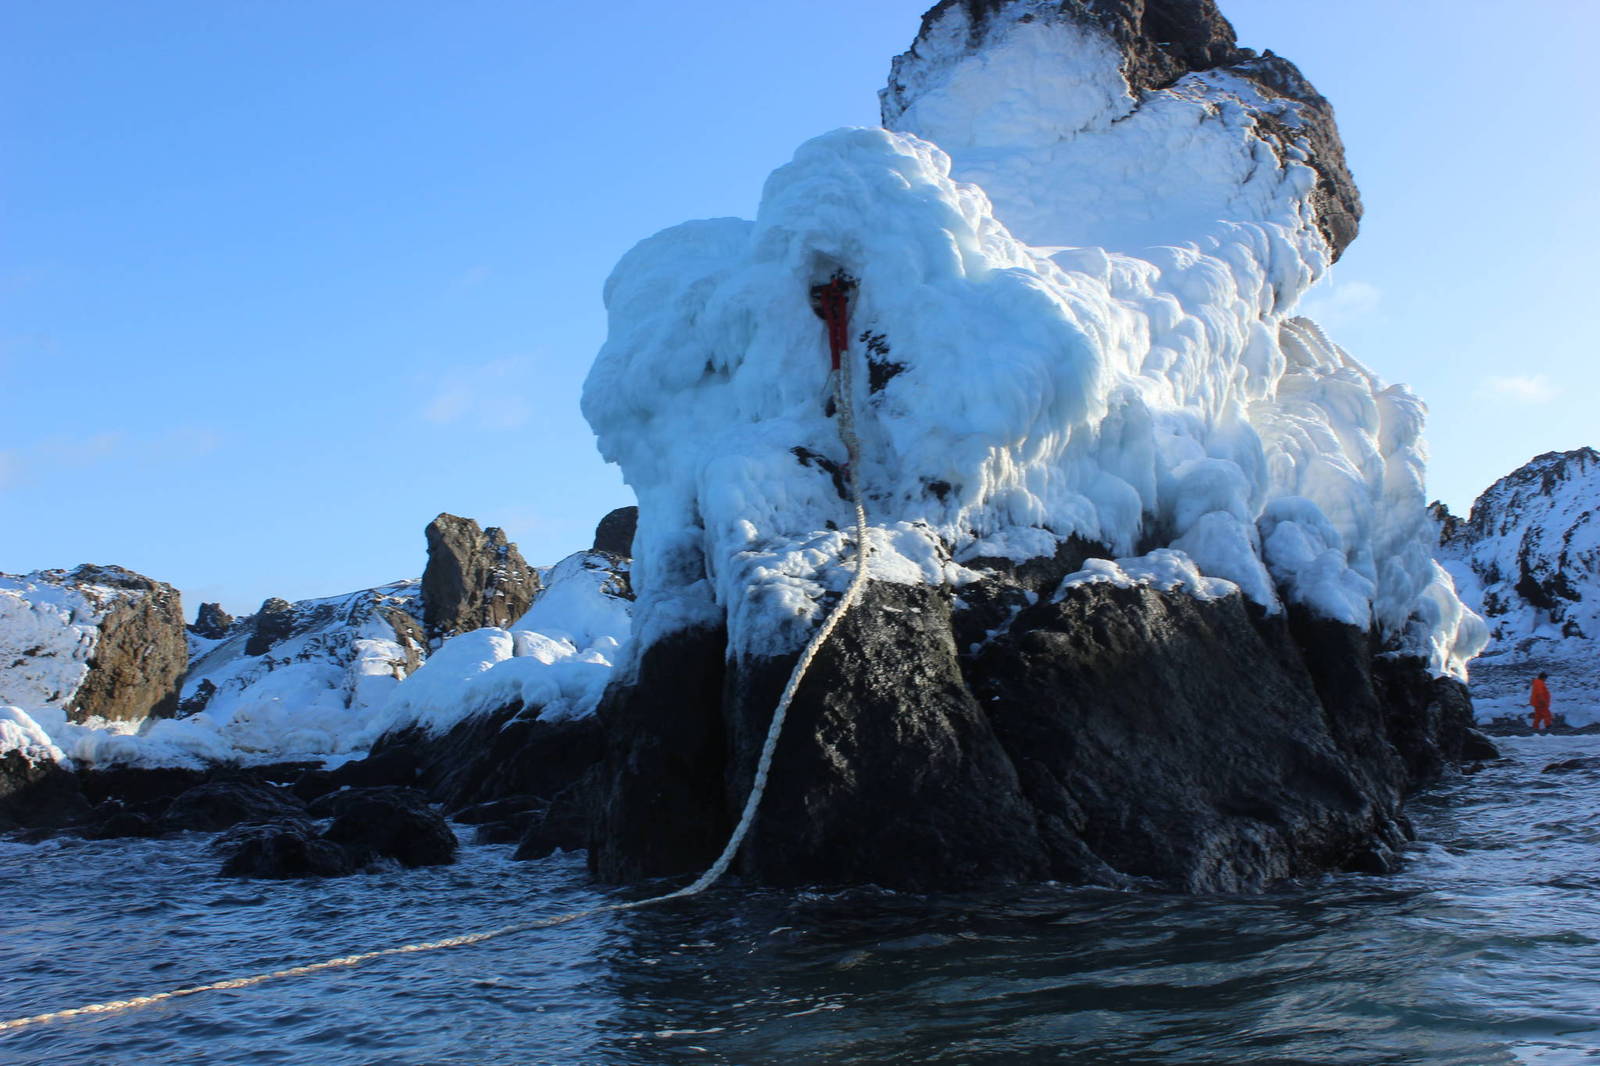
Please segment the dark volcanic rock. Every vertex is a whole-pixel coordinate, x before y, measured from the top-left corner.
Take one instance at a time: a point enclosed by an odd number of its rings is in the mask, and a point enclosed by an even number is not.
[[[1258,890],[1280,880],[1332,869],[1389,871],[1409,831],[1401,807],[1406,792],[1485,750],[1461,685],[1430,678],[1420,661],[1388,659],[1361,630],[1299,614],[1265,618],[1236,594],[1213,601],[1107,584],[1080,585],[1053,603],[1046,573],[1036,598],[969,656],[957,655],[948,593],[937,588],[874,583],[823,650],[796,697],[776,755],[765,801],[736,868],[753,880],[779,884],[873,882],[896,888],[924,889],[1043,878],[1114,885],[1136,880],[1191,892]],[[792,660],[730,664],[720,686],[720,633],[690,630],[645,651],[637,679],[617,679],[602,702],[609,750],[594,785],[592,867],[607,880],[627,880],[702,870],[719,851],[747,792],[762,737]]]
[[[117,721],[172,716],[177,708],[179,683],[187,665],[188,656],[180,594],[171,586],[119,567],[83,565],[68,574],[67,584],[107,586],[127,593],[110,606],[102,623],[88,673],[69,707],[68,718],[77,723],[96,716]]]
[[[332,877],[355,873],[356,865],[347,849],[339,844],[320,837],[313,826],[303,820],[284,821],[241,825],[213,843],[213,848],[226,856],[220,873],[225,876],[283,879],[308,876]]]
[[[601,779],[600,768],[597,764],[592,771],[558,795],[541,811],[531,812],[522,829],[513,858],[517,860],[531,860],[545,857],[557,850],[577,851],[589,847],[591,823],[596,803],[596,792]]]
[[[1580,770],[1600,770],[1600,757],[1580,757],[1550,764],[1543,768],[1543,773],[1565,773]]]
[[[310,769],[301,774],[291,787],[295,795],[308,802],[326,794],[344,788],[362,788],[387,786],[408,787],[417,782],[418,760],[415,753],[404,747],[392,747],[371,753],[364,759],[348,762],[332,770]]]
[[[217,603],[202,603],[198,610],[195,623],[187,628],[198,637],[210,639],[220,639],[225,636],[228,630],[234,624],[234,618]]]
[[[162,821],[170,828],[184,830],[218,831],[246,821],[265,821],[304,814],[304,806],[290,791],[244,778],[211,781],[188,790],[174,798],[166,810]]]
[[[371,760],[410,758],[416,768],[415,783],[451,812],[509,797],[535,796],[546,802],[570,785],[600,759],[603,748],[600,722],[594,717],[548,722],[517,704],[471,718],[438,735],[417,727],[384,736],[374,747]]]
[[[263,655],[277,643],[292,635],[297,624],[293,606],[281,598],[273,597],[265,600],[253,618],[253,630],[245,648],[245,654],[255,656]]]
[[[637,505],[611,510],[598,524],[595,532],[592,550],[611,554],[624,558],[631,558],[634,537],[636,532],[638,513]]]
[[[143,812],[118,807],[102,813],[97,808],[92,822],[83,828],[83,835],[89,839],[150,838],[163,835],[167,830],[159,819]]]
[[[324,797],[313,806],[313,813],[332,812],[334,820],[324,834],[325,839],[343,846],[360,866],[380,857],[393,858],[409,868],[453,863],[458,843],[445,818],[428,805],[426,796],[412,789],[388,788],[347,790]]]
[[[605,730],[605,762],[595,796],[589,866],[607,881],[628,881],[699,871],[719,853],[735,823],[723,779],[727,769],[727,739],[721,711],[726,631],[708,628],[681,630],[660,638],[644,651],[634,676],[616,679],[606,690],[596,713]]]
[[[90,813],[91,803],[84,795],[78,777],[51,760],[31,761],[18,750],[0,753],[0,832],[20,828],[57,829],[77,821]]]
[[[539,588],[539,578],[500,528],[481,529],[476,521],[442,513],[426,529],[429,559],[422,578],[423,620],[429,637],[442,638],[486,626],[506,626],[526,611]]]

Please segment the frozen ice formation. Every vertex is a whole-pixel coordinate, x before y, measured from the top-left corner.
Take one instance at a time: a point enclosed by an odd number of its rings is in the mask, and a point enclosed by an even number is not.
[[[623,257],[605,287],[611,330],[587,380],[582,404],[606,457],[618,463],[641,503],[635,554],[638,648],[685,624],[726,622],[734,655],[778,655],[801,642],[824,590],[842,588],[841,549],[849,512],[835,476],[845,456],[828,403],[828,360],[808,289],[840,269],[860,280],[851,321],[863,484],[872,521],[873,577],[961,585],[977,559],[1043,556],[1074,534],[1121,560],[1168,548],[1271,612],[1290,601],[1358,627],[1376,626],[1391,649],[1424,655],[1436,672],[1460,675],[1486,635],[1434,561],[1424,490],[1423,403],[1403,386],[1387,386],[1293,309],[1333,253],[1317,212],[1326,196],[1301,102],[1231,68],[1187,73],[1165,88],[1133,90],[1111,33],[1072,4],[992,4],[981,34],[966,3],[936,8],[885,98],[886,119],[903,129],[843,129],[812,139],[768,179],[756,219],[689,222],[646,239]]]

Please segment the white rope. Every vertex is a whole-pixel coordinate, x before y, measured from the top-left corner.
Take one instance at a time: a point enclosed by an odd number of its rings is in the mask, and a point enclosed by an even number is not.
[[[122,1012],[206,992],[248,988],[276,979],[305,976],[331,970],[352,967],[380,958],[477,944],[522,932],[557,926],[600,914],[632,910],[702,894],[725,875],[752,826],[768,783],[772,760],[786,715],[800,684],[818,652],[865,587],[868,570],[867,520],[859,486],[860,444],[854,425],[850,362],[847,352],[835,382],[839,431],[847,452],[847,483],[855,513],[856,556],[854,573],[846,590],[805,646],[787,682],[767,731],[752,784],[739,821],[720,855],[697,880],[685,887],[661,896],[605,905],[545,918],[525,921],[482,932],[366,952],[283,969],[0,1022],[0,1033],[81,1016]]]

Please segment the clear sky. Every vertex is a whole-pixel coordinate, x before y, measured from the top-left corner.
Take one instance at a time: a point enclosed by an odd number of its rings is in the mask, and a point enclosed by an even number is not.
[[[636,240],[688,218],[753,214],[764,177],[808,137],[842,125],[873,125],[890,58],[910,44],[927,0],[558,4],[537,0],[440,4],[402,0],[0,2],[0,571],[116,562],[180,586],[190,615],[203,598],[246,613],[271,594],[293,599],[344,592],[421,573],[424,524],[444,510],[503,526],[536,564],[586,546],[598,517],[632,498],[615,471],[601,464],[577,407],[581,383],[605,330],[600,288],[612,265]],[[1361,234],[1311,308],[1336,339],[1386,379],[1411,384],[1430,404],[1431,490],[1461,512],[1486,485],[1540,451],[1600,444],[1600,351],[1585,317],[1596,303],[1600,154],[1591,44],[1600,33],[1600,3],[1533,0],[1510,9],[1496,0],[1221,0],[1245,45],[1289,56],[1333,103],[1367,211]]]

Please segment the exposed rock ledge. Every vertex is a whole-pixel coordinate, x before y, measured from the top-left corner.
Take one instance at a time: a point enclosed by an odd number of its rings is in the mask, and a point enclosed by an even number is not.
[[[735,868],[747,879],[774,884],[869,882],[900,889],[941,889],[1019,879],[1111,884],[1139,882],[1195,893],[1258,890],[1279,880],[1335,869],[1390,870],[1409,829],[1401,808],[1405,793],[1467,759],[1494,757],[1494,748],[1471,729],[1471,705],[1462,684],[1429,676],[1421,662],[1380,656],[1370,636],[1352,627],[1301,615],[1265,617],[1235,594],[1214,601],[1106,584],[1075,585],[1058,603],[1048,593],[1070,561],[1046,562],[1020,577],[1044,595],[974,654],[958,653],[956,634],[977,621],[1004,625],[1005,603],[1020,601],[1023,585],[1010,575],[962,592],[970,611],[957,613],[946,589],[875,582],[819,656],[791,709],[760,814]],[[725,663],[720,630],[680,630],[644,652],[636,678],[614,682],[600,708],[609,750],[596,789],[590,866],[604,879],[622,881],[697,871],[712,861],[732,828],[791,659]]]

